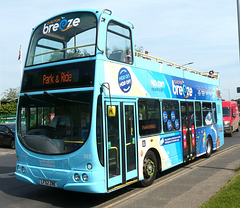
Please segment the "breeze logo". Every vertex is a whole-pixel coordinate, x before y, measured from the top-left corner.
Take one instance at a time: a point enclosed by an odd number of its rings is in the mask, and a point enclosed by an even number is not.
[[[176,80],[172,80],[172,86],[173,94],[178,96],[178,95],[182,96],[183,94],[184,98],[186,98],[191,97],[193,94],[193,89],[191,87],[187,87],[184,82],[185,81]]]
[[[77,27],[80,23],[80,18],[71,19],[67,20],[67,19],[62,17],[62,19],[59,19],[53,20],[44,24],[43,29],[43,34],[51,33],[51,31],[55,32],[59,29],[63,32],[73,27]]]
[[[131,76],[129,72],[126,68],[121,68],[118,75],[118,80],[120,89],[125,93],[129,92],[131,88],[132,82]]]

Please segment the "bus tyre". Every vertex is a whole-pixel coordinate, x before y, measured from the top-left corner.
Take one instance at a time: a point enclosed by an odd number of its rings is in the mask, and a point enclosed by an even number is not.
[[[155,155],[152,151],[148,151],[144,159],[143,164],[143,170],[144,180],[140,181],[141,185],[145,187],[151,185],[155,179],[157,174],[157,160]]]
[[[212,147],[213,149],[212,144],[212,142],[210,137],[207,138],[206,147],[206,157],[209,158],[210,157],[212,153]]]

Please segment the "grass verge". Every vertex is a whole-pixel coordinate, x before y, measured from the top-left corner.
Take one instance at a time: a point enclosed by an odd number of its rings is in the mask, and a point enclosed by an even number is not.
[[[236,175],[222,188],[217,192],[217,194],[210,198],[211,199],[207,202],[202,204],[199,208],[223,208],[221,207],[228,208],[239,208],[240,206],[240,166],[236,171]]]

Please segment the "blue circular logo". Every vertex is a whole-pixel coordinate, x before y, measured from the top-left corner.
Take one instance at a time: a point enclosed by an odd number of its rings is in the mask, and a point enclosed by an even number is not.
[[[171,120],[168,120],[167,125],[168,130],[170,131],[172,128],[172,124]]]
[[[166,111],[164,111],[163,114],[163,118],[164,122],[167,122],[168,116]]]
[[[179,120],[177,118],[175,121],[175,129],[178,130],[179,128]]]
[[[183,83],[183,94],[185,98],[187,95],[187,85],[186,87],[185,83]]]
[[[61,22],[59,24],[59,26],[60,30],[64,30],[67,26],[68,21],[65,19],[61,20]]]
[[[175,119],[175,112],[173,110],[171,113],[171,119],[174,123]]]
[[[118,75],[118,80],[120,89],[125,93],[129,92],[131,88],[132,82],[131,76],[129,72],[126,68],[121,68]]]

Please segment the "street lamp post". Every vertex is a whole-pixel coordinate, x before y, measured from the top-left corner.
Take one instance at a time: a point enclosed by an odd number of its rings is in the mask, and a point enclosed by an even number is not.
[[[237,0],[237,12],[238,26],[238,33],[239,47],[239,62],[240,60],[240,10],[239,12],[240,8],[239,0]]]

